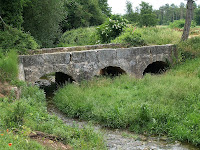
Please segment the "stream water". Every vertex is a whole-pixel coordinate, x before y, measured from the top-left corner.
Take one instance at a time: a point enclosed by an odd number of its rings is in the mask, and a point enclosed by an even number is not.
[[[109,150],[200,150],[200,148],[191,145],[187,143],[183,143],[176,141],[171,141],[166,137],[150,137],[142,135],[135,134],[126,130],[117,129],[113,130],[106,128],[103,127],[95,123],[94,127],[95,131],[98,131],[104,134],[104,138],[106,143]],[[78,120],[69,118],[60,111],[57,109],[52,100],[53,96],[53,90],[55,90],[55,85],[52,85],[44,88],[48,88],[47,99],[47,109],[49,113],[57,116],[61,119],[62,119],[65,124],[70,126],[74,126],[75,123],[79,128],[82,128],[88,124],[88,122]]]

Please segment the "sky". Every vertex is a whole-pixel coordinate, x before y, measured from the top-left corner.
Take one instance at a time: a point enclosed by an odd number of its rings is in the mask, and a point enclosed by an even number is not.
[[[139,6],[139,5],[141,2],[142,1],[146,2],[153,6],[153,9],[159,9],[159,7],[164,5],[168,3],[169,4],[175,3],[174,4],[179,6],[181,2],[185,3],[185,5],[187,1],[185,0],[129,0],[132,4],[134,10],[135,8],[135,7]],[[112,6],[112,13],[115,14],[125,14],[126,5],[126,1],[128,0],[108,0],[108,3],[111,8]],[[199,5],[200,4],[200,0],[198,0],[195,2]]]

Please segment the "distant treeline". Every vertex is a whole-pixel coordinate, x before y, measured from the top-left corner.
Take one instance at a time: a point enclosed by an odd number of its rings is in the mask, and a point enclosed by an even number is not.
[[[187,7],[182,1],[179,6],[178,6],[174,4],[168,5],[170,4],[166,4],[162,6],[157,10],[153,10],[151,5],[149,5],[147,2],[145,9],[148,10],[150,6],[151,8],[154,15],[155,13],[157,20],[157,24],[160,25],[168,25],[175,20],[185,19],[186,17],[186,13]],[[140,22],[140,18],[142,3],[146,3],[144,2],[143,2],[134,10],[133,11],[132,4],[130,1],[127,1],[126,6],[126,14],[123,16],[127,19],[133,23],[138,23]],[[194,7],[193,20],[198,24],[196,25],[200,25],[200,6],[196,6],[198,5],[194,2]]]

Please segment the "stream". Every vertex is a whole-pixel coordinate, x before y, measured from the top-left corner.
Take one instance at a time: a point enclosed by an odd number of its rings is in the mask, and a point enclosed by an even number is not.
[[[166,137],[152,137],[141,135],[135,134],[132,132],[127,131],[129,130],[115,129],[111,129],[105,128],[97,124],[96,123],[93,127],[95,131],[97,131],[101,133],[103,133],[106,144],[108,150],[200,150],[200,148],[193,146],[190,144],[186,143],[182,143],[178,141],[171,141]],[[90,123],[76,119],[69,118],[58,109],[54,104],[52,100],[53,96],[53,92],[55,89],[55,85],[51,85],[53,86],[45,86],[42,88],[46,91],[50,91],[48,93],[46,92],[47,109],[49,114],[58,116],[61,120],[62,119],[65,124],[69,126],[74,126],[75,123],[79,128],[82,128]],[[48,88],[48,90],[45,89]]]

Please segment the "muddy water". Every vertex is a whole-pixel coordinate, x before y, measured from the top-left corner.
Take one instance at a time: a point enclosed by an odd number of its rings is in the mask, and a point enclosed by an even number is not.
[[[179,141],[171,142],[165,137],[148,137],[141,135],[135,134],[125,130],[113,130],[101,127],[100,125],[94,125],[94,129],[99,132],[104,133],[104,137],[105,141],[107,144],[107,148],[110,150],[199,150],[199,148],[190,145],[186,143],[186,144],[178,142]],[[47,102],[47,108],[49,113],[57,116],[63,120],[67,125],[72,126],[75,124],[80,128],[82,128],[89,123],[87,122],[81,121],[74,119],[67,118],[62,112],[58,110],[50,99],[48,99]]]

